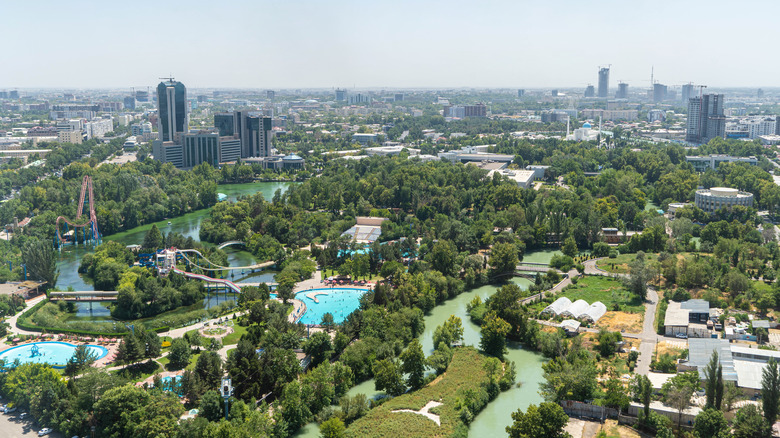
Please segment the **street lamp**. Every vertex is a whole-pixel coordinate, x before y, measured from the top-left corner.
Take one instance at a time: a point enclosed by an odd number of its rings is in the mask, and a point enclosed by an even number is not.
[[[225,419],[228,420],[228,412],[229,408],[228,401],[232,394],[233,390],[232,383],[230,377],[223,377],[221,387],[221,394],[224,399],[225,403]]]

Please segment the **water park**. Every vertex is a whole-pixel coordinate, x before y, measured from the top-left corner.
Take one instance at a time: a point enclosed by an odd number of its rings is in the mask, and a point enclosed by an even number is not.
[[[55,368],[64,368],[66,364],[76,350],[77,345],[65,342],[50,341],[48,342],[36,342],[15,346],[0,352],[0,360],[5,361],[6,364],[11,364],[17,360],[21,363],[46,363]],[[99,345],[87,344],[88,350],[95,354],[96,359],[100,359],[108,355],[109,351],[106,347]]]

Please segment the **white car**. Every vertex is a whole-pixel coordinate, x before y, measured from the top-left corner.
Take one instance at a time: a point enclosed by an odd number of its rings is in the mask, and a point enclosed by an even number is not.
[[[27,417],[28,415],[28,413],[26,412],[22,412],[19,416],[20,419],[23,419]]]
[[[48,428],[43,428],[38,431],[38,436],[44,436],[50,434],[52,431],[52,429]]]
[[[7,408],[5,409],[5,413],[8,414],[15,412],[18,409],[15,407],[10,407],[12,408]]]

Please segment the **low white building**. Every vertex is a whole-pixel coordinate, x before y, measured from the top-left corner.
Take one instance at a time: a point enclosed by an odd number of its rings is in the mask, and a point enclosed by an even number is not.
[[[501,169],[498,169],[489,172],[488,177],[492,178],[494,173],[498,172],[499,174],[516,182],[519,187],[524,188],[532,188],[535,174],[535,171],[527,170]]]

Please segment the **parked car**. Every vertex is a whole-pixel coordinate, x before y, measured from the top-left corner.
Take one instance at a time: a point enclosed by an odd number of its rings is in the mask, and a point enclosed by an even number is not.
[[[44,436],[50,434],[52,431],[52,429],[48,428],[43,428],[39,430],[38,435],[39,436]]]
[[[681,333],[677,333],[675,336],[678,338],[683,339],[687,339],[688,336],[685,334]]]
[[[19,416],[20,419],[25,419],[28,415],[28,413],[26,412],[22,412]]]
[[[5,413],[8,414],[15,412],[18,409],[15,407],[10,407],[12,408],[7,408],[5,409]]]

